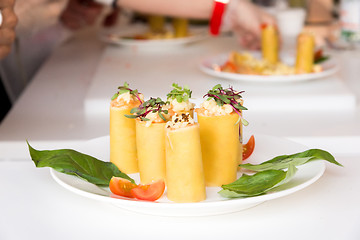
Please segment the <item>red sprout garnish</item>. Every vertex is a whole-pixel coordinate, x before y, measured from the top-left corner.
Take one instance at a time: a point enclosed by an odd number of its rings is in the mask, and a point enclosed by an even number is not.
[[[157,112],[159,116],[162,120],[167,121],[164,115],[162,114],[168,114],[168,110],[163,110],[162,107],[167,103],[158,98],[150,98],[150,99],[144,102],[138,107],[132,108],[130,112],[134,115],[125,115],[126,117],[131,118],[139,118],[143,121],[147,121],[151,120],[145,117],[151,112],[153,112],[153,113]]]
[[[111,99],[112,100],[116,99],[118,96],[124,93],[130,92],[129,93],[134,96],[138,99],[140,103],[144,103],[143,102],[140,97],[139,94],[140,94],[137,89],[131,90],[133,89],[130,89],[128,84],[126,81],[123,86],[119,86],[118,88],[119,90],[115,93]]]
[[[243,91],[235,91],[232,86],[224,90],[221,84],[216,84],[212,89],[208,91],[209,92],[203,96],[209,98],[206,100],[213,99],[214,99],[218,106],[222,106],[225,104],[229,104],[233,109],[239,116],[239,120],[236,124],[241,120],[244,125],[248,125],[248,122],[244,119],[242,117],[241,111],[243,110],[247,110],[247,108],[243,106],[242,107],[241,101],[237,101],[242,98],[241,94],[245,92]]]

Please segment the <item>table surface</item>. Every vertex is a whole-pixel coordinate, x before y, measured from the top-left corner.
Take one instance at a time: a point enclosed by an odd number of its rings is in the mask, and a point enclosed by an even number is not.
[[[325,173],[317,182],[302,190],[288,196],[266,202],[253,208],[231,214],[203,217],[159,217],[133,213],[105,203],[79,196],[59,186],[51,177],[48,169],[36,169],[29,156],[25,140],[41,149],[70,148],[81,142],[108,134],[108,114],[88,114],[85,109],[86,101],[104,59],[104,53],[110,48],[98,40],[95,30],[87,30],[80,33],[57,49],[45,64],[27,88],[0,126],[0,184],[2,192],[0,199],[1,212],[0,217],[0,239],[73,239],[77,238],[100,239],[117,236],[127,239],[139,239],[147,237],[162,239],[172,239],[197,238],[218,239],[222,237],[247,237],[253,239],[360,239],[360,209],[357,204],[360,200],[360,178],[358,174],[360,151],[360,110],[358,104],[351,110],[334,109],[330,111],[264,111],[259,110],[246,112],[246,119],[251,123],[246,129],[247,135],[260,133],[288,138],[313,148],[318,147],[330,151],[344,166],[343,168],[328,164]],[[335,55],[340,61],[342,69],[338,76],[344,84],[358,99],[360,95],[360,82],[356,81],[360,73],[359,52],[342,52]],[[220,43],[222,39],[210,39],[185,47],[194,48],[201,47],[203,44]],[[214,44],[211,53],[216,54],[224,50],[218,44]],[[150,92],[152,85],[148,83],[144,90]],[[173,82],[173,76],[169,76],[168,85]],[[200,86],[196,85],[196,90],[205,90]],[[181,84],[193,80],[186,78]],[[119,76],[120,82],[127,81]],[[135,78],[130,81],[142,82]],[[121,53],[122,49],[113,50]]]

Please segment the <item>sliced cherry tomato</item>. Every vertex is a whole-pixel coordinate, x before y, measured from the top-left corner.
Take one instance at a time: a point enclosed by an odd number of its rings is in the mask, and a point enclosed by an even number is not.
[[[243,145],[243,160],[245,160],[250,157],[251,154],[253,153],[255,145],[255,139],[253,135],[252,135],[246,144]]]
[[[115,194],[120,196],[132,198],[134,197],[131,191],[133,188],[137,187],[137,185],[126,179],[118,177],[112,177],[110,181],[109,187],[111,192]]]
[[[131,188],[131,192],[135,198],[143,200],[152,201],[154,201],[158,199],[163,195],[165,188],[165,184],[164,180],[160,180],[150,184],[144,185],[139,184],[138,186],[132,189]]]

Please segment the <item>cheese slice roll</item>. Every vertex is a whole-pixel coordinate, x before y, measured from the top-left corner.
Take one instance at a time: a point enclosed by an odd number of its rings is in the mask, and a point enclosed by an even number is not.
[[[240,127],[239,120],[239,115],[233,111],[230,105],[226,104],[221,107],[217,105],[213,99],[211,99],[204,102],[200,108],[196,109],[198,121],[200,125],[200,135],[204,168],[205,180],[207,186],[219,186],[230,183],[236,180],[237,176],[238,164],[241,162],[242,148],[239,138]],[[212,112],[210,108],[218,108],[218,111]]]
[[[303,32],[298,36],[297,41],[297,52],[295,70],[297,74],[301,74],[314,72],[313,71],[314,63],[314,59],[315,41],[314,37],[311,33]]]
[[[166,168],[167,198],[175,202],[198,202],[206,199],[206,191],[203,166],[201,148],[199,124],[195,123],[189,114],[175,114],[167,124],[166,131]]]
[[[120,95],[116,98],[111,101],[110,108],[110,161],[116,165],[119,169],[121,171],[127,174],[135,173],[138,172],[137,152],[136,145],[136,136],[135,119],[131,119],[126,117],[125,115],[130,115],[131,109],[140,105],[140,100],[128,92]]]

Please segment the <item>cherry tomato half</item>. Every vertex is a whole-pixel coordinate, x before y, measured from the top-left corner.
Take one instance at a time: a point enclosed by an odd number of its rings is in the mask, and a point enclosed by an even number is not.
[[[154,201],[158,199],[163,195],[165,188],[165,184],[164,180],[160,180],[150,184],[144,185],[139,184],[138,186],[132,189],[131,188],[131,192],[135,198],[142,200],[150,201]]]
[[[251,154],[253,153],[255,145],[255,139],[253,135],[252,135],[246,144],[243,145],[243,160],[245,160],[250,157]]]
[[[110,191],[115,194],[120,196],[132,198],[134,197],[131,191],[133,188],[137,187],[137,185],[126,179],[118,177],[112,177],[109,184]]]

